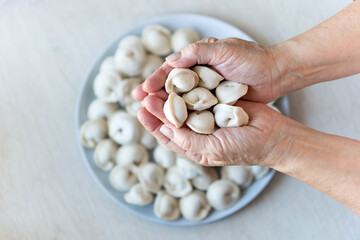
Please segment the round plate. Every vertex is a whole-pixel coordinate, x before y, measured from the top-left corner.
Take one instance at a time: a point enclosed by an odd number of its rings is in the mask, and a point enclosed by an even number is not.
[[[160,24],[165,26],[173,31],[179,28],[186,27],[194,28],[203,38],[208,37],[224,38],[231,37],[236,37],[251,41],[255,41],[251,37],[231,24],[222,21],[211,17],[193,14],[172,14],[162,16],[147,20],[123,31],[110,45],[108,45],[95,61],[85,78],[80,90],[77,102],[76,111],[76,134],[82,157],[91,174],[103,190],[115,201],[124,208],[137,215],[148,220],[168,225],[179,226],[186,226],[203,224],[212,222],[226,217],[236,212],[245,206],[255,198],[266,186],[272,178],[275,172],[274,170],[270,171],[265,177],[254,182],[246,191],[242,192],[242,196],[236,204],[226,210],[218,211],[213,210],[207,218],[201,221],[195,222],[188,221],[184,218],[174,221],[167,221],[157,218],[153,212],[153,204],[146,206],[139,206],[131,205],[125,202],[123,197],[124,193],[119,192],[113,189],[108,180],[109,173],[98,168],[93,161],[93,149],[88,149],[83,147],[80,140],[79,131],[81,124],[87,120],[87,109],[90,102],[95,99],[92,87],[93,81],[99,70],[99,66],[103,59],[114,54],[120,39],[128,35],[141,35],[142,29],[148,25],[153,24]],[[285,115],[288,115],[288,103],[287,98],[281,98],[276,104]]]

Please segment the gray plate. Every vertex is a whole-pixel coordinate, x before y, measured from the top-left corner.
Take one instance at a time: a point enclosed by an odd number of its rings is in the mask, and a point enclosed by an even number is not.
[[[214,37],[219,38],[236,37],[251,41],[255,41],[251,37],[234,26],[222,21],[208,16],[193,14],[171,14],[147,20],[125,30],[109,45],[104,50],[94,62],[84,80],[78,95],[76,110],[76,135],[82,158],[90,173],[98,184],[110,198],[117,202],[122,207],[136,215],[148,220],[163,224],[175,226],[189,226],[209,223],[226,217],[236,212],[245,206],[260,194],[270,181],[275,173],[274,169],[261,179],[254,182],[247,190],[243,192],[240,200],[234,205],[226,210],[218,211],[213,210],[207,218],[201,221],[195,222],[188,221],[184,218],[174,221],[167,221],[157,218],[153,212],[153,204],[143,207],[127,204],[123,197],[124,193],[120,193],[112,188],[108,180],[108,173],[101,170],[94,164],[93,157],[93,150],[84,148],[81,143],[79,133],[80,126],[87,120],[87,109],[89,104],[95,97],[92,88],[93,81],[99,70],[99,66],[103,59],[114,54],[118,43],[120,39],[130,34],[141,35],[141,32],[144,27],[151,24],[161,24],[167,27],[173,31],[179,28],[186,27],[192,27],[203,37]],[[289,115],[288,99],[283,97],[277,101],[276,105],[285,115]]]

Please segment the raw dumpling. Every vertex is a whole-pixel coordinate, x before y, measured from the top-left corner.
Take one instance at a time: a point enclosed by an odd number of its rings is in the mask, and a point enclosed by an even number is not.
[[[134,165],[138,166],[147,163],[149,159],[149,155],[148,152],[144,146],[140,144],[136,143],[131,143],[133,144],[124,145],[119,148],[116,154],[116,161],[118,166],[129,166]]]
[[[90,104],[88,108],[88,112],[87,113],[88,119],[93,120],[100,119],[105,118],[103,119],[108,119],[112,114],[118,110],[118,105],[115,103],[105,102],[98,99],[94,99]]]
[[[228,208],[234,204],[240,197],[240,190],[238,186],[234,183],[232,181],[221,179],[223,180],[218,180],[212,183],[207,190],[206,196],[208,201],[213,208],[217,210],[223,210]]]
[[[113,140],[109,139],[102,139],[97,145],[94,152],[94,160],[96,165],[100,168],[105,171],[107,171],[114,167],[115,163],[115,159],[116,153],[119,147]]]
[[[150,204],[153,200],[154,197],[152,193],[147,190],[144,186],[139,183],[137,183],[130,188],[129,192],[127,192],[124,196],[125,201],[128,203],[142,206]]]
[[[113,114],[109,120],[108,125],[109,123],[109,135],[113,140],[119,144],[123,145],[137,142],[140,139],[141,135],[141,128],[140,124],[136,118],[127,113],[123,111],[117,111],[117,112]]]
[[[92,148],[94,148],[98,143],[99,142],[107,137],[107,122],[103,119],[99,119],[97,120],[91,120],[84,123],[83,124],[80,129],[80,135],[82,143],[85,147]]]
[[[184,100],[186,104],[188,109],[192,110],[196,110],[199,111],[207,109],[218,103],[218,101],[216,97],[208,90],[204,88],[200,87],[198,87],[182,95],[182,97]]]
[[[199,35],[194,29],[190,28],[182,28],[175,31],[171,38],[172,48],[174,52],[175,52],[183,48],[192,43],[194,43],[200,40],[200,36]]]
[[[151,54],[149,55],[148,55],[145,63],[142,70],[142,78],[145,79],[147,78],[156,70],[163,64],[164,60],[158,56]]]
[[[142,81],[142,79],[140,78],[127,78],[129,79],[125,79],[120,83],[118,88],[117,89],[117,93],[119,101],[121,105],[125,106],[135,101],[133,97],[132,96],[132,90],[136,88]]]
[[[164,191],[160,191],[157,195],[155,199],[154,208],[154,212],[157,217],[166,220],[175,220],[179,218],[180,217],[179,200],[175,198]]]
[[[191,180],[193,186],[198,189],[204,191],[206,191],[211,184],[219,178],[216,169],[211,167],[203,167],[203,171],[204,170],[202,174],[196,177]]]
[[[130,114],[135,117],[137,117],[137,111],[142,107],[142,103],[139,101],[134,101],[130,103],[125,106],[126,111]]]
[[[263,177],[268,173],[270,169],[268,167],[264,166],[251,166],[251,171],[255,178],[257,180]]]
[[[114,64],[114,57],[112,56],[105,58],[102,62],[100,66],[100,67],[99,71],[102,72],[113,72],[119,74],[120,74],[116,68]]]
[[[107,102],[117,102],[119,97],[117,93],[117,89],[120,85],[122,81],[122,79],[119,74],[117,74],[113,72],[100,72],[95,78],[93,85],[94,92],[97,97],[101,100]]]
[[[165,173],[164,186],[165,188],[168,193],[175,197],[182,197],[187,195],[188,194],[192,191],[192,187],[190,181],[183,177],[183,176],[178,169],[174,166],[167,170],[166,175]]]
[[[120,41],[114,57],[114,64],[117,69],[121,72],[128,76],[133,77],[139,75],[145,62],[146,58],[146,52],[139,37],[132,35],[126,37]]]
[[[178,94],[190,91],[198,85],[199,79],[198,75],[193,71],[189,69],[183,68],[173,68],[175,69],[171,70],[166,80],[165,84],[165,88],[166,92],[170,94],[172,92],[174,92]]]
[[[140,141],[140,142],[144,147],[148,149],[152,149],[156,147],[157,146],[157,142],[156,138],[152,135],[144,128],[142,128],[142,135]]]
[[[223,179],[231,180],[241,187],[246,188],[251,184],[253,180],[253,176],[249,167],[243,166],[223,166],[221,170],[221,174]]]
[[[186,121],[187,126],[192,130],[197,133],[204,134],[210,134],[214,132],[216,130],[215,125],[215,121],[214,116],[210,111],[204,110],[202,111],[195,111],[190,114]]]
[[[233,105],[236,101],[246,94],[248,90],[248,85],[232,81],[226,81],[228,80],[221,82],[217,88],[216,89],[216,97],[218,98],[219,102],[220,103],[224,103],[229,105]]]
[[[145,163],[147,164],[140,165],[137,170],[137,175],[141,184],[143,184],[146,188],[148,190],[153,193],[156,193],[160,191],[164,180],[164,172],[162,168],[157,165],[153,163]]]
[[[204,170],[204,167],[188,158],[184,156],[179,155],[176,160],[176,166],[178,169],[181,175],[186,179],[192,179],[203,174]]]
[[[142,32],[142,39],[141,39],[144,45],[148,51],[157,55],[163,56],[168,55],[171,51],[171,34],[170,30],[160,25],[150,25],[145,28]]]
[[[175,165],[176,159],[176,153],[167,148],[161,144],[159,144],[154,150],[153,155],[154,161],[162,167],[166,169],[170,168],[171,166]]]
[[[181,213],[187,220],[194,221],[199,221],[205,218],[209,213],[211,209],[211,207],[207,201],[205,193],[197,190],[195,190],[191,192],[191,193],[184,197],[180,199],[180,209]]]
[[[167,101],[165,102],[163,110],[166,117],[166,118],[178,128],[182,127],[188,116],[186,105],[184,99],[179,96],[176,93],[172,92],[168,97]]]
[[[247,113],[241,107],[228,105],[226,104],[218,104],[214,107],[213,111],[215,116],[215,120],[216,124],[220,127],[239,127],[245,125],[247,125],[249,121],[249,117]]]
[[[199,82],[198,86],[201,87],[211,90],[215,89],[224,78],[214,70],[208,67],[202,66],[196,66],[191,69],[195,72],[196,72],[199,77]]]
[[[137,183],[137,180],[136,175],[134,175],[130,168],[131,167],[126,167],[116,166],[116,167],[112,169],[109,176],[109,180],[112,187],[119,191],[128,191],[131,187]]]

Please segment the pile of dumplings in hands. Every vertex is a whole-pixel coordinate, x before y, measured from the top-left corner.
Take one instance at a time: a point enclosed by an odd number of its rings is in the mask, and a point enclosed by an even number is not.
[[[94,78],[93,88],[96,98],[89,105],[87,114],[88,120],[81,125],[80,134],[82,143],[86,148],[94,149],[93,156],[95,165],[104,171],[110,172],[109,181],[114,190],[125,192],[124,199],[127,203],[142,206],[153,203],[154,214],[158,217],[165,220],[176,220],[182,216],[186,219],[192,221],[198,221],[207,217],[212,209],[221,210],[228,208],[235,204],[241,196],[241,192],[255,180],[265,176],[269,170],[267,167],[255,166],[250,167],[236,166],[228,166],[220,168],[204,167],[183,156],[178,155],[156,141],[154,137],[141,126],[136,117],[137,110],[141,107],[141,103],[134,100],[131,95],[132,90],[153,72],[161,66],[164,61],[163,57],[187,45],[200,39],[199,35],[194,29],[188,28],[179,29],[172,34],[170,30],[163,26],[157,25],[150,25],[143,30],[141,38],[135,35],[127,36],[121,40],[115,54],[103,60],[98,75]],[[204,110],[216,104],[214,109],[216,124],[220,127],[227,127],[247,124],[248,118],[246,113],[241,108],[239,113],[235,113],[231,104],[246,93],[247,86],[238,84],[235,88],[232,82],[224,81],[220,83],[223,78],[212,69],[202,66],[198,66],[191,69],[174,69],[169,75],[166,85],[166,89],[170,94],[164,110],[168,119],[179,128],[186,120],[188,126],[195,131],[208,134],[214,131],[215,126],[209,118],[214,118],[211,112]],[[225,88],[230,88],[235,94],[225,94]],[[187,109],[195,110],[187,117]],[[211,90],[216,88],[216,97],[212,95]],[[183,108],[178,107],[180,101]],[[177,94],[183,93],[182,98]],[[194,112],[197,116],[191,117]],[[233,116],[229,121],[229,115]]]

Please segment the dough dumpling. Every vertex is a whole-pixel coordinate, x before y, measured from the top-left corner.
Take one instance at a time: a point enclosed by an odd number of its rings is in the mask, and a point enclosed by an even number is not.
[[[265,166],[251,166],[251,171],[255,178],[257,180],[263,177],[269,172],[270,168],[269,168]]]
[[[207,109],[218,103],[218,101],[216,97],[208,90],[204,88],[200,87],[198,87],[184,94],[183,94],[182,98],[183,98],[189,110],[195,110],[199,111]]]
[[[141,135],[141,128],[140,124],[136,118],[127,113],[123,111],[117,111],[117,112],[113,114],[110,118],[108,123],[109,125],[109,135],[113,140],[119,144],[123,145],[137,142],[140,139]]]
[[[221,170],[221,174],[223,179],[231,180],[241,187],[246,188],[251,184],[253,180],[253,176],[251,171],[249,167],[243,166],[223,166]]]
[[[119,85],[116,91],[117,91],[118,98],[121,105],[125,106],[135,101],[133,97],[132,96],[132,92],[141,82],[142,84],[142,79],[140,78],[127,78],[129,79],[124,79]]]
[[[131,167],[126,167],[116,166],[116,167],[112,169],[110,173],[109,178],[110,183],[113,188],[119,191],[128,191],[131,187],[137,183],[137,180],[136,175],[134,175],[130,168]]]
[[[144,186],[139,183],[133,185],[130,189],[124,196],[124,198],[126,202],[131,204],[138,205],[142,206],[147,205],[153,202],[154,197],[152,193],[147,190]]]
[[[218,99],[220,104],[221,103],[228,104],[228,105],[232,105],[243,96],[247,93],[248,89],[248,85],[232,81],[230,81],[226,80],[226,81],[221,82],[217,88],[216,89],[216,96]]]
[[[231,181],[222,179],[214,182],[210,185],[208,189],[206,194],[207,198],[208,201],[213,208],[217,210],[223,210],[228,208],[235,204],[236,202],[240,197],[240,190],[238,186],[234,183]]]
[[[118,105],[115,103],[101,101],[100,99],[95,99],[89,104],[87,115],[89,120],[103,119],[101,118],[107,119],[115,112],[118,110]]]
[[[136,172],[140,182],[142,184],[146,187],[146,189],[153,193],[156,193],[160,191],[164,180],[164,172],[162,168],[155,164],[149,162],[138,167]]]
[[[82,143],[85,147],[92,148],[94,148],[98,143],[99,142],[107,137],[107,122],[103,119],[99,119],[97,120],[91,120],[84,123],[83,124],[80,129],[80,135]]]
[[[190,181],[185,178],[175,166],[169,168],[166,173],[165,175],[164,186],[167,192],[173,196],[176,197],[182,197],[187,195],[188,194],[192,191],[192,187]]]
[[[154,212],[157,217],[166,220],[175,220],[179,218],[180,217],[179,200],[174,197],[170,195],[164,191],[160,191],[157,195],[155,199],[154,208]]]
[[[165,102],[163,110],[165,115],[168,120],[178,128],[182,127],[188,116],[188,114],[185,102],[181,97],[176,94],[176,93],[172,92],[169,96],[166,102]]]
[[[158,56],[151,54],[149,55],[148,55],[145,63],[142,70],[142,78],[145,79],[147,78],[154,72],[159,68],[160,68],[164,61],[163,59]]]
[[[194,29],[190,28],[182,28],[175,31],[171,38],[172,48],[174,52],[175,52],[183,48],[192,43],[194,43],[200,40],[200,36],[199,35]]]
[[[165,88],[166,92],[170,94],[172,92],[174,92],[178,94],[190,91],[198,85],[199,79],[198,75],[193,71],[189,69],[185,68],[173,68],[175,69],[171,70],[166,80],[165,84]]]
[[[186,121],[187,126],[192,130],[197,133],[204,134],[210,134],[214,132],[216,130],[215,125],[215,121],[214,116],[210,111],[204,110],[202,111],[195,111],[190,114]]]
[[[209,167],[203,167],[203,173],[200,175],[196,177],[191,180],[193,186],[197,189],[204,191],[206,191],[211,184],[219,178],[218,174],[215,168]]]
[[[205,193],[197,190],[195,190],[191,192],[191,193],[184,197],[180,199],[180,210],[185,219],[192,221],[199,221],[207,217],[211,209],[211,207],[207,201]]]
[[[141,39],[144,45],[148,51],[157,55],[163,56],[168,55],[171,51],[171,34],[170,30],[165,27],[161,25],[148,25],[142,32],[142,37]]]
[[[209,90],[213,90],[214,89],[219,85],[220,81],[224,80],[224,78],[214,70],[208,67],[202,66],[196,66],[191,69],[195,72],[196,72],[199,77],[199,82],[198,86],[201,87],[205,88]]]
[[[140,143],[146,148],[148,149],[152,149],[156,147],[157,146],[157,142],[156,138],[152,135],[144,128],[142,128],[142,135],[140,139]]]
[[[245,125],[247,125],[249,121],[249,117],[247,113],[241,107],[228,105],[226,104],[219,104],[214,107],[213,111],[215,116],[215,121],[218,126],[223,128],[226,127],[239,127]]]
[[[110,57],[105,58],[100,65],[100,67],[99,71],[102,72],[112,72],[117,74],[121,74],[120,73],[116,68],[114,64],[114,57],[112,56],[108,56]]]
[[[130,114],[135,117],[137,117],[137,111],[142,107],[142,103],[139,101],[134,101],[130,103],[125,106],[126,111]]]
[[[114,57],[114,65],[116,69],[128,76],[133,77],[140,75],[141,71],[146,59],[146,52],[143,46],[139,37],[132,35],[126,37],[120,41]]]
[[[100,168],[105,171],[112,169],[115,165],[116,160],[115,159],[116,153],[119,147],[113,140],[109,139],[102,139],[97,145],[94,152],[94,160],[96,165]]]
[[[182,176],[186,179],[192,179],[203,174],[204,171],[204,167],[188,158],[184,156],[179,155],[176,160],[176,166]]]
[[[119,74],[117,74],[113,72],[100,72],[95,78],[93,85],[93,89],[96,96],[101,100],[107,102],[117,102],[119,97],[117,93],[117,89],[118,89],[122,81],[122,79]]]
[[[170,168],[171,166],[175,165],[176,159],[176,153],[167,148],[161,144],[160,144],[154,149],[153,154],[154,161],[162,167],[166,169]]]
[[[118,166],[129,166],[134,165],[138,166],[147,163],[149,159],[149,154],[145,147],[143,145],[136,143],[131,143],[133,144],[129,144],[121,146],[118,150],[116,154],[116,161]]]

